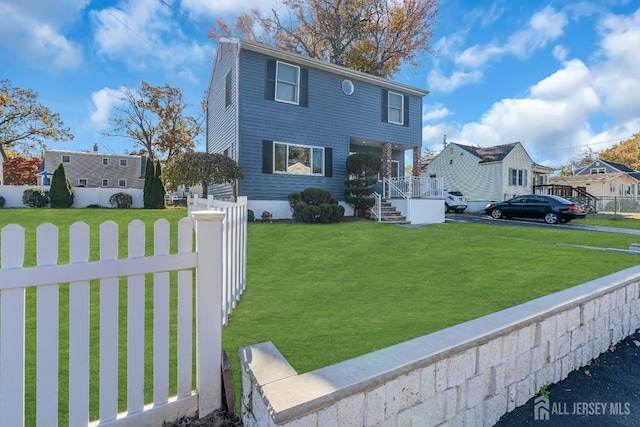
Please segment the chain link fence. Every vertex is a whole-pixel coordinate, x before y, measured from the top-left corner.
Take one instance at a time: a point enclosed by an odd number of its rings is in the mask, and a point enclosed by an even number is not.
[[[596,203],[596,209],[597,213],[606,214],[640,214],[640,197],[624,197],[599,197]]]

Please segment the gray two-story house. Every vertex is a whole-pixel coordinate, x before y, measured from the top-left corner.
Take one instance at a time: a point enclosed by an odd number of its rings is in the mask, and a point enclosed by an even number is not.
[[[382,157],[387,176],[404,176],[405,151],[412,150],[414,158],[420,158],[422,101],[427,91],[243,39],[221,39],[218,45],[207,95],[207,120],[206,135],[208,152],[225,154],[241,164],[244,177],[236,186],[212,186],[208,192],[217,198],[248,197],[250,208],[259,216],[264,210],[272,213],[274,218],[285,218],[291,215],[287,195],[311,187],[325,188],[339,201],[344,201],[347,156],[355,152],[375,152]]]

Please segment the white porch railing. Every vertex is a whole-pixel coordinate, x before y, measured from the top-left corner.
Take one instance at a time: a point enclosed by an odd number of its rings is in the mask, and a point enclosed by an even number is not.
[[[403,177],[398,177],[396,178],[389,178],[389,182],[393,185],[389,186],[390,192],[388,193],[388,197],[393,198],[442,198],[443,184],[443,178],[417,177],[411,177],[407,178]]]
[[[82,222],[70,226],[69,249],[70,264],[58,264],[58,229],[50,223],[37,228],[37,267],[24,267],[25,229],[13,223],[1,229],[0,240],[0,427],[19,427],[25,425],[25,411],[34,411],[35,426],[56,425],[59,415],[58,401],[68,405],[68,426],[154,426],[197,412],[201,418],[221,407],[221,341],[223,313],[223,277],[243,276],[245,258],[230,260],[229,247],[242,237],[225,227],[232,222],[224,212],[198,211],[180,221],[178,228],[178,254],[169,254],[169,222],[159,219],[154,226],[154,256],[145,256],[145,224],[137,220],[130,223],[128,229],[128,259],[118,258],[118,225],[109,220],[100,226],[100,260],[89,262],[89,227]],[[170,304],[175,308],[177,367],[172,368],[176,376],[177,396],[169,397],[171,321]],[[123,386],[119,381],[118,356],[122,345],[126,346],[126,412],[118,413],[119,391]],[[34,332],[25,328],[25,317],[32,302],[26,298],[27,288],[35,288],[37,325]],[[59,338],[60,313],[64,313],[59,301],[68,292],[68,344]],[[153,360],[153,403],[145,405],[145,361]],[[90,364],[99,363],[99,398],[90,402]],[[120,304],[126,304],[127,343],[119,337],[119,324],[124,318],[119,309]],[[59,355],[68,352],[68,379],[58,375]],[[175,307],[170,296],[170,271],[177,271]],[[153,311],[153,334],[145,334],[145,312]],[[91,343],[94,330],[99,330],[99,354],[90,354]],[[121,277],[127,277],[126,302],[118,294]],[[35,339],[37,346],[36,354],[25,354],[25,342]],[[90,424],[89,405],[99,408],[99,420]],[[35,402],[25,403],[25,389],[35,389]],[[153,289],[145,292],[145,275],[152,275]],[[90,324],[91,313],[99,309],[99,324]],[[152,306],[145,306],[145,297],[150,291],[153,296]],[[151,352],[145,351],[144,343],[150,339],[153,343]],[[192,276],[194,267],[196,280],[194,305]],[[196,232],[196,251],[192,250],[193,228]],[[26,376],[25,363],[29,372],[36,372],[35,378]],[[99,298],[99,307],[90,308],[95,298]],[[192,374],[196,371],[195,390],[192,383]],[[98,280],[100,284],[90,285],[90,280]],[[192,326],[195,313],[195,340]]]
[[[371,195],[373,196],[375,200],[375,204],[374,205],[370,210],[371,213],[378,222],[381,222],[382,217],[381,213],[382,209],[381,199],[382,199],[381,195],[376,192],[375,192]]]
[[[206,199],[200,198],[196,195],[188,201],[188,211],[199,210],[211,210],[225,213],[225,219],[223,223],[223,234],[222,239],[223,249],[223,300],[223,325],[227,324],[229,316],[235,307],[246,287],[246,266],[248,213],[247,206],[247,197],[238,197],[236,202],[214,199],[212,195]]]

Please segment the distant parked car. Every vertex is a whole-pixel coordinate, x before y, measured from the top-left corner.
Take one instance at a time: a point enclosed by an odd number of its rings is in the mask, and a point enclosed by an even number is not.
[[[462,213],[467,207],[467,203],[466,199],[463,194],[459,191],[453,191],[443,190],[443,195],[445,202],[445,209],[446,213],[453,211],[457,213]]]
[[[571,201],[561,197],[553,195],[522,195],[503,202],[491,203],[486,206],[485,212],[495,219],[505,218],[510,219],[514,217],[525,218],[540,218],[549,224],[554,224],[560,222],[568,222],[573,219],[585,217],[585,212],[581,206]]]

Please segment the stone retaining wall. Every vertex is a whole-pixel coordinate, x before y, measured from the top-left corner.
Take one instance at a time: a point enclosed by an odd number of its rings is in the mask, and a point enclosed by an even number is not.
[[[308,373],[298,375],[270,341],[239,349],[243,374],[242,416],[245,427],[297,426],[454,426],[493,426],[502,415],[527,402],[544,385],[559,381],[635,331],[640,325],[640,267],[634,267],[563,291],[390,347]]]

